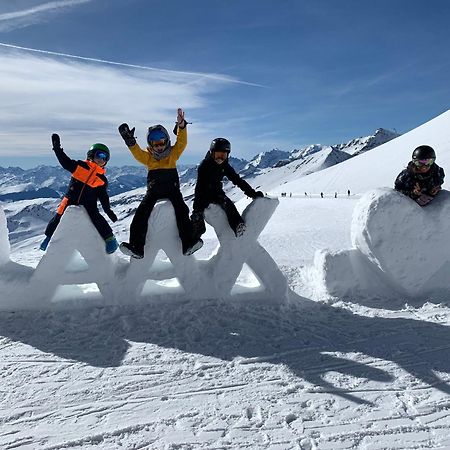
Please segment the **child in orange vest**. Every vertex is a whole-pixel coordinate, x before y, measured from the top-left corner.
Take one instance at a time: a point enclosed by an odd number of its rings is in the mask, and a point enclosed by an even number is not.
[[[52,134],[53,150],[61,166],[72,174],[68,189],[59,206],[55,215],[50,221],[45,231],[46,237],[40,245],[40,249],[45,251],[52,236],[56,229],[67,206],[74,205],[83,205],[93,224],[105,241],[105,249],[107,253],[112,253],[118,249],[118,243],[111,228],[105,219],[100,213],[97,206],[97,201],[99,200],[105,212],[113,223],[118,220],[111,208],[107,191],[108,182],[105,173],[105,167],[110,157],[110,152],[106,145],[99,143],[93,144],[87,153],[87,159],[77,161],[69,158],[61,147],[59,134]]]

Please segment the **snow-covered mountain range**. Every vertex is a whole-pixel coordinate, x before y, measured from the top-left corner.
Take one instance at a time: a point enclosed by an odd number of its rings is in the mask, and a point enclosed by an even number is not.
[[[318,145],[312,145],[299,150],[295,149],[290,152],[274,149],[258,154],[249,161],[231,156],[230,162],[237,172],[247,178],[251,178],[274,171],[273,177],[280,179],[280,184],[285,183],[284,176],[291,180],[290,171],[296,177],[311,173],[344,161],[353,155],[357,155],[382,144],[398,136],[397,133],[383,129],[379,129],[371,136],[363,137],[351,140],[347,143],[330,146]],[[59,166],[41,166],[26,170],[18,167],[0,168],[0,201],[11,201],[42,198],[60,198],[65,191],[68,181],[68,173]],[[146,185],[146,168],[140,165],[118,167],[112,166],[107,169],[110,197]],[[179,170],[181,183],[186,187],[186,195],[191,194],[197,175],[195,166],[186,166],[180,165]],[[287,166],[282,172],[276,169]]]

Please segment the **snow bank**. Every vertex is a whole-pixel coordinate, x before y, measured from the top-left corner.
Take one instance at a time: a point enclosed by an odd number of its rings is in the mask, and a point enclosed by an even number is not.
[[[450,220],[450,192],[443,190],[431,204],[423,208],[407,197],[389,188],[385,188],[368,192],[361,199],[355,208],[352,219],[351,234],[353,248],[336,252],[318,251],[315,256],[313,273],[317,287],[318,294],[334,297],[390,297],[401,294],[407,297],[444,296],[450,294]]]
[[[160,201],[155,207],[150,218],[144,260],[128,260],[116,254],[110,255],[105,253],[104,242],[92,224],[83,208],[72,206],[67,209],[44,255],[35,269],[13,263],[9,259],[9,245],[5,218],[0,222],[3,241],[0,245],[0,254],[4,262],[0,269],[0,309],[46,309],[128,304],[145,301],[171,302],[177,300],[220,299],[254,299],[283,304],[287,297],[287,281],[270,256],[256,240],[278,205],[278,199],[261,198],[253,201],[242,213],[248,228],[242,237],[236,238],[230,228],[224,212],[214,204],[206,210],[206,219],[215,229],[219,243],[214,255],[208,260],[201,261],[192,256],[183,256],[172,204]],[[251,270],[260,284],[256,287],[244,288],[236,283],[245,264]],[[161,250],[167,257],[163,264],[155,258]]]

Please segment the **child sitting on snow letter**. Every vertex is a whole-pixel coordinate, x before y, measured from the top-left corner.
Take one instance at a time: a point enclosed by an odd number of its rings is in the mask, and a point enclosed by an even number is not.
[[[138,145],[134,136],[135,127],[130,130],[128,124],[124,123],[119,126],[119,132],[136,160],[148,167],[147,184],[147,192],[137,209],[130,227],[130,236],[129,243],[125,242],[121,243],[120,248],[122,252],[132,257],[140,259],[144,257],[144,248],[148,227],[148,220],[157,201],[163,199],[169,199],[174,208],[179,234],[182,244],[182,253],[189,256],[203,245],[202,239],[194,240],[192,234],[192,225],[189,219],[189,210],[184,201],[180,188],[179,178],[176,166],[177,161],[186,147],[187,143],[187,124],[182,109],[177,110],[177,140],[172,147],[168,132],[162,125],[155,125],[148,128],[147,139],[147,150],[143,149]]]
[[[444,170],[435,163],[436,155],[434,149],[427,145],[422,145],[413,150],[412,159],[408,164],[407,168],[402,171],[397,177],[395,181],[395,189],[415,200],[420,206],[424,206],[431,202],[441,189],[441,185],[443,184],[445,175]]]
[[[66,208],[71,205],[83,205],[93,224],[105,242],[105,249],[107,253],[112,253],[118,248],[118,244],[111,228],[105,219],[100,213],[97,206],[97,201],[100,201],[104,211],[113,222],[118,221],[115,213],[111,210],[107,188],[108,183],[105,174],[105,167],[110,157],[110,152],[106,145],[99,143],[93,144],[87,153],[87,159],[83,161],[70,159],[61,147],[59,134],[52,134],[53,150],[61,166],[72,174],[68,189],[59,206],[55,215],[49,222],[45,231],[45,238],[40,245],[40,249],[45,251],[51,238],[57,227]]]
[[[216,138],[211,143],[210,148],[205,157],[198,168],[198,173],[193,205],[193,211],[191,218],[193,225],[195,238],[199,238],[206,230],[204,219],[204,211],[207,206],[212,203],[216,203],[225,211],[230,226],[237,237],[241,236],[245,231],[245,222],[237,210],[233,202],[226,196],[222,186],[222,180],[225,176],[234,184],[240,188],[250,198],[265,197],[261,191],[256,191],[244,180],[240,177],[229,163],[228,159],[231,148],[230,142],[224,138]]]

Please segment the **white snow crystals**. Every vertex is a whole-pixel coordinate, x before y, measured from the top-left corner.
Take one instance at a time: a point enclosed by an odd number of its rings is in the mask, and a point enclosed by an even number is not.
[[[243,213],[248,228],[243,236],[236,238],[230,228],[224,212],[214,204],[206,210],[206,220],[214,227],[220,243],[216,252],[209,260],[198,260],[193,256],[183,256],[173,208],[169,202],[159,202],[151,215],[144,259],[128,261],[116,254],[107,256],[104,249],[104,243],[82,208],[73,206],[67,209],[44,255],[35,269],[9,261],[8,235],[4,213],[0,207],[0,292],[0,309],[30,309],[71,308],[79,306],[115,305],[135,303],[141,301],[158,301],[195,300],[199,299],[254,300],[281,303],[286,302],[288,289],[286,280],[273,260],[256,240],[278,205],[277,199],[261,198],[253,201]],[[257,287],[233,289],[245,263],[250,268],[261,285]],[[155,258],[161,249],[170,261],[162,263]]]

